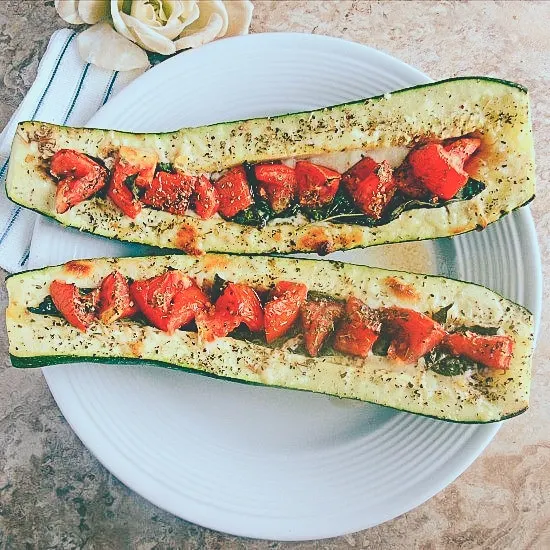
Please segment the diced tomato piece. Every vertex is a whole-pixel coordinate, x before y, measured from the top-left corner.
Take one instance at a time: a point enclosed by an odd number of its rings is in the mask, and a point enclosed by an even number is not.
[[[139,187],[145,187],[151,184],[153,179],[157,161],[158,160],[155,154],[145,151],[140,151],[124,146],[119,149],[119,153],[114,166],[107,193],[108,197],[120,208],[125,215],[134,218],[141,212],[142,204],[126,183],[127,178],[135,175],[135,185]]]
[[[468,182],[468,174],[464,171],[462,162],[459,157],[452,154],[445,150],[441,144],[437,143],[431,143],[410,152],[408,156],[408,163],[410,164],[414,177],[421,182],[426,189],[441,199],[448,200],[454,197],[457,193]]]
[[[63,149],[56,152],[50,162],[50,173],[61,180],[57,183],[56,198],[56,209],[57,213],[63,213],[73,206],[89,198],[106,185],[107,170],[99,164],[86,155],[73,150]]]
[[[512,357],[514,346],[514,342],[512,338],[508,336],[500,335],[489,336],[476,334],[470,331],[463,333],[457,333],[448,334],[444,339],[442,343],[452,354],[466,357],[489,368],[505,370],[509,368]]]
[[[75,284],[57,280],[54,280],[50,285],[49,291],[55,306],[66,320],[72,325],[84,332],[96,318],[96,311],[99,293],[95,290],[83,296]]]
[[[220,205],[218,193],[216,189],[206,176],[202,175],[196,180],[194,192],[192,199],[196,213],[203,219],[209,219],[217,213]]]
[[[415,177],[409,164],[407,158],[400,167],[395,170],[394,175],[394,179],[399,190],[406,195],[412,198],[419,199],[430,199],[431,194],[421,181]]]
[[[195,282],[191,279],[192,283],[190,286],[179,291],[175,296],[173,301],[173,305],[171,313],[172,317],[172,325],[178,328],[186,325],[195,319],[197,313],[210,307],[211,305],[208,297]]]
[[[346,304],[345,316],[338,328],[335,335],[334,348],[339,351],[364,358],[368,355],[374,343],[378,339],[380,331],[381,325],[374,311],[367,306],[364,302],[354,297],[350,297]]]
[[[125,172],[121,169],[120,165],[116,164],[112,174],[110,183],[108,188],[107,195],[124,214],[134,219],[142,211],[142,204],[125,183],[127,176]]]
[[[100,287],[99,306],[98,316],[101,322],[109,325],[118,319],[131,316],[137,313],[138,309],[136,304],[131,300],[129,285],[126,277],[118,271],[114,271],[103,279]]]
[[[195,186],[196,177],[184,174],[179,172],[174,173],[159,171],[151,183],[147,188],[141,200],[145,204],[157,209],[175,214],[184,215],[188,209],[191,196]]]
[[[264,309],[265,319],[265,330],[267,343],[271,343],[278,338],[284,335],[291,327],[295,322],[300,312],[300,308],[306,299],[308,290],[306,285],[302,283],[296,283],[285,281],[280,281],[276,283],[271,295],[270,299],[266,304]]]
[[[383,161],[378,163],[369,157],[365,157],[343,174],[342,181],[351,197],[362,212],[375,219],[380,219],[385,208],[393,197],[397,188],[397,185],[393,177],[393,170],[387,161]]]
[[[198,312],[196,318],[196,322],[200,339],[206,342],[211,342],[215,340],[226,336],[238,327],[241,323],[241,318],[232,315],[226,311],[220,312],[213,307],[207,310]]]
[[[154,177],[156,168],[158,161],[158,157],[155,152],[146,150],[140,150],[125,146],[120,146],[118,153],[118,162],[123,165],[128,176],[132,175],[136,175],[135,184],[139,187],[146,187],[150,185]]]
[[[219,211],[224,217],[231,218],[241,211],[253,204],[253,197],[247,179],[246,172],[243,166],[238,166],[230,170],[220,178],[213,183],[219,197]]]
[[[235,283],[228,283],[223,292],[216,302],[216,310],[218,313],[227,314],[239,319],[246,324],[251,331],[255,332],[263,330],[264,326],[264,314],[260,299],[255,291],[247,285]]]
[[[69,149],[61,149],[54,154],[50,161],[50,171],[53,176],[60,178],[71,176],[77,179],[88,176],[90,172],[98,167],[103,168],[99,164],[86,155],[77,151]]]
[[[459,159],[462,165],[477,151],[481,144],[481,140],[477,138],[460,138],[449,143],[444,147],[447,152],[453,156]]]
[[[295,170],[292,168],[283,164],[259,164],[254,167],[255,172],[255,176],[258,181],[258,189],[260,196],[267,198],[268,201],[275,212],[281,212],[288,208],[295,196],[297,184]]]
[[[404,308],[391,308],[384,312],[385,324],[387,323],[392,339],[388,352],[388,356],[393,359],[398,359],[410,363],[415,363],[421,357],[430,351],[444,339],[446,333],[442,326],[425,314]]]
[[[300,309],[300,314],[304,336],[304,341],[307,352],[314,357],[316,356],[329,335],[334,329],[336,322],[343,316],[345,309],[345,305],[341,303],[330,300],[320,300],[316,301],[308,301],[303,304]]]
[[[210,306],[208,298],[196,284],[193,279],[185,275],[180,271],[168,271],[167,273],[149,279],[134,281],[130,286],[130,293],[140,310],[154,326],[172,335],[176,330],[192,321],[195,317],[198,311],[205,309]]]
[[[295,172],[297,183],[297,190],[299,203],[303,206],[314,208],[322,206],[331,202],[336,194],[338,190],[341,179],[341,174],[328,168],[305,161],[299,161],[296,165]]]

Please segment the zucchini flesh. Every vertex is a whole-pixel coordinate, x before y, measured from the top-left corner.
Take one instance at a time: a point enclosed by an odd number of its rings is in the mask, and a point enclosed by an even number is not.
[[[6,187],[11,200],[55,219],[64,224],[104,236],[197,254],[209,251],[251,253],[310,251],[325,252],[388,243],[450,236],[483,227],[532,200],[535,190],[533,145],[528,96],[525,89],[513,83],[488,78],[471,77],[448,80],[407,89],[377,97],[310,112],[224,123],[160,134],[133,134],[108,130],[63,127],[40,122],[20,123],[13,145]],[[312,222],[302,219],[278,220],[262,228],[245,226],[218,218],[203,220],[195,216],[180,216],[147,208],[134,220],[125,216],[108,200],[96,197],[82,202],[61,215],[55,212],[55,183],[46,171],[47,159],[60,148],[71,148],[108,161],[121,145],[157,152],[160,162],[172,164],[186,173],[214,172],[242,163],[320,155],[334,152],[412,146],[421,140],[454,138],[472,134],[482,140],[481,151],[468,170],[471,177],[484,183],[487,188],[469,200],[458,201],[440,208],[409,210],[383,226],[371,227],[325,221]]]
[[[483,287],[446,278],[400,272],[334,262],[272,257],[256,257],[209,254],[198,257],[186,256],[166,256],[114,259],[76,260],[61,266],[49,267],[8,277],[9,304],[6,316],[12,363],[18,367],[31,367],[81,361],[149,363],[186,369],[213,376],[250,383],[310,391],[357,399],[446,420],[462,422],[484,422],[497,421],[521,413],[528,407],[531,357],[533,344],[533,318],[528,311]],[[249,341],[226,337],[204,345],[194,332],[178,331],[173,336],[133,320],[120,320],[109,326],[96,323],[83,334],[60,317],[31,313],[28,308],[39,305],[49,293],[49,285],[54,278],[72,282],[81,287],[97,287],[104,277],[116,269],[131,279],[149,278],[163,273],[170,268],[180,269],[196,279],[199,285],[212,282],[216,274],[227,280],[247,284],[256,288],[270,288],[278,279],[306,283],[310,290],[343,299],[353,295],[374,308],[398,306],[433,313],[445,309],[448,325],[498,327],[514,340],[514,352],[510,367],[506,372],[494,370],[482,376],[444,376],[419,365],[402,364],[384,357],[371,355],[364,359],[338,355],[309,357],[283,349],[272,349]]]

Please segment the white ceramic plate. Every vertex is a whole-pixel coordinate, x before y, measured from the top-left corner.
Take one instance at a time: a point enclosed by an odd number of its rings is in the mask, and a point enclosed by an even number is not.
[[[182,518],[228,533],[251,537],[290,540],[330,537],[367,528],[402,514],[434,495],[457,477],[473,461],[497,432],[499,425],[463,425],[441,422],[372,405],[298,392],[241,385],[158,368],[76,365],[45,368],[44,374],[62,412],[82,441],[112,473],[145,498]],[[91,120],[89,125],[137,131],[166,131],[182,126],[305,110],[361,98],[429,81],[425,75],[395,59],[365,46],[315,35],[273,34],[226,39],[174,58],[150,70],[111,101]],[[432,242],[394,245],[332,255],[348,261],[439,273],[485,284],[539,313],[541,285],[539,257],[530,211],[523,209],[480,233]],[[41,219],[36,229],[31,254],[31,265],[54,264],[73,258],[147,253],[147,249],[82,234]]]

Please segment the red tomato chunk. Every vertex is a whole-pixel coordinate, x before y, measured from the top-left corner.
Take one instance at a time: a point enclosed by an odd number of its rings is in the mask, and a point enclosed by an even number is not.
[[[106,324],[110,324],[118,319],[132,316],[138,312],[138,309],[130,297],[130,289],[127,279],[119,271],[114,271],[103,279],[100,287],[98,316],[100,321]]]
[[[217,213],[220,205],[218,192],[206,176],[202,175],[195,181],[195,188],[192,197],[193,206],[197,214],[203,219],[209,219]]]
[[[296,177],[298,198],[300,205],[312,208],[320,207],[331,202],[334,198],[338,190],[342,176],[337,172],[328,168],[305,161],[300,161],[296,163],[295,173]]]
[[[281,281],[276,283],[269,300],[265,306],[265,331],[267,343],[271,343],[286,334],[298,318],[301,306],[305,302],[308,290],[306,284]]]
[[[196,320],[200,338],[208,342],[226,336],[244,322],[252,332],[257,332],[264,329],[264,314],[260,300],[256,292],[249,286],[242,284],[228,283],[223,292],[216,302],[215,307],[201,313]]]
[[[446,336],[442,343],[453,355],[460,355],[493,369],[508,370],[513,354],[514,341],[510,337],[497,335],[491,336],[479,335],[469,331],[463,333],[453,333]]]
[[[107,195],[124,214],[134,219],[142,211],[142,205],[139,199],[127,185],[127,179],[134,175],[135,178],[134,182],[137,187],[146,187],[150,185],[153,179],[156,167],[157,159],[155,155],[143,151],[139,151],[126,147],[121,147],[112,172]]]
[[[86,155],[73,150],[63,149],[54,154],[51,160],[50,167],[51,174],[61,180],[57,183],[56,196],[56,209],[57,213],[63,213],[73,206],[89,198],[106,185],[107,169]]]
[[[430,351],[442,341],[446,333],[442,326],[425,314],[402,308],[391,308],[384,311],[384,325],[393,337],[388,352],[388,357],[410,363],[415,363],[421,357]]]
[[[185,275],[180,271],[174,270],[150,279],[134,281],[130,287],[130,293],[140,310],[151,323],[159,329],[171,334],[181,327],[193,321],[198,311],[205,309],[210,306],[209,299],[197,285],[193,279]]]
[[[354,297],[350,297],[346,304],[345,315],[335,334],[334,347],[338,351],[365,358],[371,350],[374,343],[379,337],[381,325],[374,310],[370,309],[365,303]]]
[[[397,188],[397,185],[393,177],[393,171],[390,165],[385,161],[378,163],[369,157],[365,157],[343,174],[342,181],[346,189],[353,199],[355,203],[363,213],[375,219],[381,219],[384,210],[393,197]]]
[[[223,338],[229,334],[241,324],[240,318],[232,316],[226,312],[217,312],[214,306],[207,310],[199,312],[196,317],[196,321],[198,332],[200,339],[206,342],[212,342],[218,338]]]
[[[191,195],[195,187],[196,178],[182,173],[174,173],[159,171],[154,178],[151,184],[146,190],[141,200],[145,204],[160,210],[166,211],[175,214],[184,215],[188,209]]]
[[[304,341],[307,352],[313,357],[317,356],[321,348],[329,335],[334,329],[336,322],[341,318],[344,313],[345,308],[344,304],[330,300],[306,301],[300,309],[300,314],[304,337]]]
[[[254,167],[255,172],[255,176],[258,181],[258,191],[261,197],[266,198],[275,212],[280,213],[289,207],[295,196],[297,184],[295,169],[283,164],[259,164]]]
[[[72,325],[84,332],[96,318],[96,309],[98,304],[99,290],[97,289],[83,296],[75,284],[54,280],[50,285],[49,291],[55,306],[66,320]]]
[[[480,140],[473,138],[461,138],[444,146],[440,143],[431,143],[412,150],[405,161],[410,168],[410,175],[430,193],[444,200],[451,200],[467,182],[469,177],[463,165],[480,146]]]
[[[463,164],[477,151],[481,144],[481,140],[477,138],[459,138],[444,146],[445,150],[458,159]]]
[[[230,170],[215,182],[214,185],[219,197],[219,211],[224,217],[231,218],[243,210],[247,209],[254,202],[247,179],[246,172],[243,166],[239,166]]]
[[[256,292],[250,287],[244,284],[232,283],[228,283],[223,292],[216,302],[216,311],[226,313],[239,319],[246,324],[251,331],[255,332],[263,330],[264,326],[264,315],[262,306],[259,298]]]

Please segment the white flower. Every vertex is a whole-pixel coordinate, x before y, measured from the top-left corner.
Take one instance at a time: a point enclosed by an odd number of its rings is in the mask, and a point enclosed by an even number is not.
[[[149,66],[147,56],[141,49],[166,55],[188,48],[193,48],[222,37],[246,34],[251,21],[253,6],[250,0],[137,0],[130,1],[115,0],[55,0],[55,6],[60,16],[69,23],[78,24],[86,23],[95,25],[80,34],[77,40],[81,55],[87,61],[108,69],[127,70]]]

